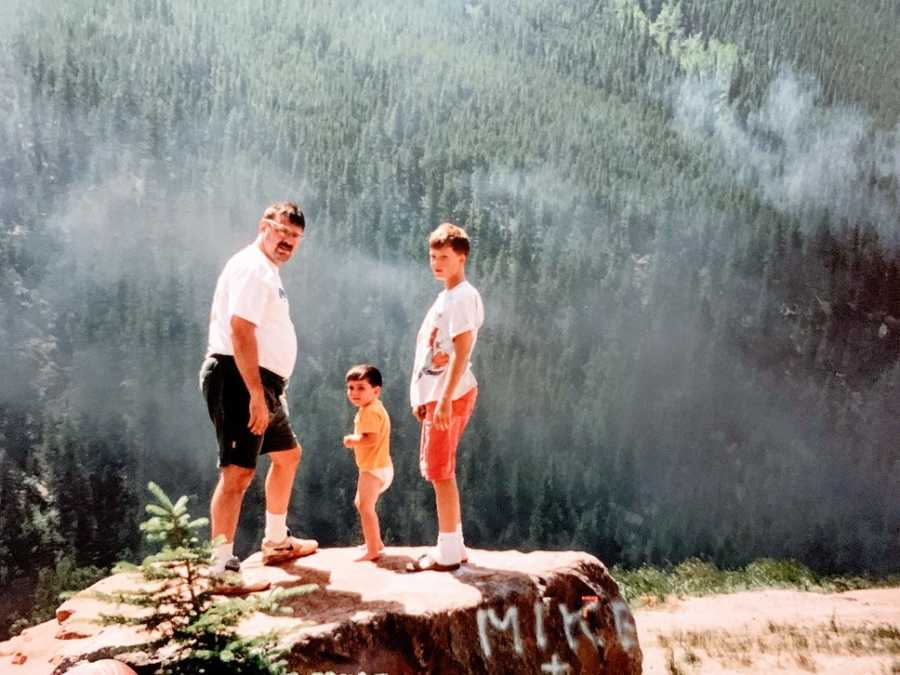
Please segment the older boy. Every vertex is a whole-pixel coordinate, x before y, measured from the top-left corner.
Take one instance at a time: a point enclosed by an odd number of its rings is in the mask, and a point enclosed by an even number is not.
[[[472,372],[470,360],[484,316],[480,294],[465,278],[465,265],[470,249],[469,237],[463,228],[444,222],[429,236],[429,257],[432,274],[445,285],[425,317],[418,333],[415,359],[410,388],[412,412],[422,425],[420,441],[420,472],[434,487],[439,530],[437,546],[407,567],[410,572],[456,570],[466,559],[462,533],[459,493],[455,475],[457,446],[474,408],[477,395],[477,382]]]

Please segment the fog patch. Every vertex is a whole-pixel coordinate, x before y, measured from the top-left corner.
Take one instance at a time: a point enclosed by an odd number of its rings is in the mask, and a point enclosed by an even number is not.
[[[886,243],[896,245],[900,210],[897,199],[900,182],[900,126],[890,131],[877,129],[870,115],[860,108],[848,105],[824,106],[821,87],[813,78],[785,69],[772,81],[762,107],[742,120],[733,106],[729,104],[720,83],[709,77],[690,77],[683,80],[674,97],[674,125],[687,142],[711,140],[717,153],[726,158],[736,180],[756,190],[767,203],[778,210],[799,217],[808,231],[823,222],[874,226]]]

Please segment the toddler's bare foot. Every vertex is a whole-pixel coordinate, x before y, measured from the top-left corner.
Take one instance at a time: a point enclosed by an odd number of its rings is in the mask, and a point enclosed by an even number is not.
[[[374,561],[379,559],[383,550],[382,551],[370,552],[366,552],[361,556],[355,559],[354,562],[369,561]]]

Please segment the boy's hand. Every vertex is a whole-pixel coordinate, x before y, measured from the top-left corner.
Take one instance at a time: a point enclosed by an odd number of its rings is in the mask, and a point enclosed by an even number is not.
[[[423,422],[426,416],[426,405],[414,406],[411,411],[413,415],[420,423]]]
[[[450,428],[452,413],[452,408],[450,399],[446,398],[442,398],[436,405],[433,424],[435,429],[440,430],[446,430]]]
[[[345,435],[343,438],[343,443],[344,447],[349,448],[353,448],[355,439],[354,435]]]

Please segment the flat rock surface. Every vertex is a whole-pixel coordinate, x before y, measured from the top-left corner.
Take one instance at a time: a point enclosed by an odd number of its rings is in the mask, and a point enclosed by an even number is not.
[[[655,607],[642,608],[634,612],[644,658],[644,672],[648,674],[691,673],[739,673],[745,675],[804,672],[839,675],[867,675],[898,672],[900,668],[900,588],[882,588],[830,594],[787,590],[763,590],[685,599],[672,599]]]
[[[283,642],[291,648],[290,664],[300,672],[327,671],[385,673],[541,672],[541,665],[557,659],[587,673],[640,673],[640,653],[633,621],[603,565],[595,557],[579,552],[534,552],[469,550],[469,562],[454,572],[405,573],[405,566],[428,548],[389,547],[377,562],[355,562],[361,552],[346,548],[326,549],[280,566],[263,566],[258,553],[245,560],[241,568],[247,581],[266,580],[276,589],[315,583],[316,590],[287,600],[283,605],[292,610],[289,616],[253,615],[240,628],[244,634],[257,634],[277,629],[284,632]],[[57,612],[57,620],[41,624],[0,645],[0,673],[31,675],[48,674],[84,654],[97,659],[108,647],[141,642],[141,636],[127,629],[102,627],[91,621],[100,612],[132,611],[130,607],[110,606],[92,599],[86,590],[63,604]],[[141,577],[121,574],[100,581],[93,589],[107,591],[141,585]],[[514,615],[516,620],[501,628],[487,621],[488,608],[498,621]],[[587,610],[593,596],[601,600]],[[535,613],[543,615],[537,625]]]

